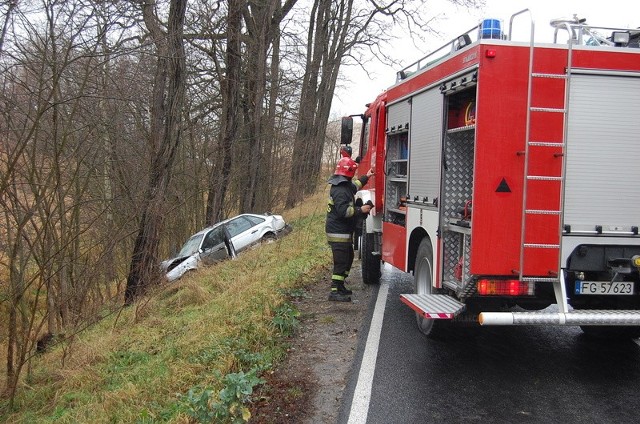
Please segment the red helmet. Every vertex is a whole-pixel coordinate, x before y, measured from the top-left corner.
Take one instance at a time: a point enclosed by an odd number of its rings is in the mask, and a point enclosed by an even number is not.
[[[352,149],[350,145],[343,145],[340,149],[341,158],[342,157],[351,157],[352,155]]]
[[[349,178],[353,178],[358,167],[357,163],[349,157],[342,157],[338,162],[336,166],[335,173],[337,175],[341,175]]]

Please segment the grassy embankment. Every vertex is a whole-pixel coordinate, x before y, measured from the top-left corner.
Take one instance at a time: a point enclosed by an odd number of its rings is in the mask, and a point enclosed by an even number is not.
[[[313,282],[330,261],[330,251],[326,244],[324,232],[325,193],[320,193],[300,207],[283,213],[293,228],[292,233],[276,242],[242,253],[238,260],[229,261],[192,273],[175,283],[162,286],[137,304],[107,318],[75,337],[70,344],[56,347],[32,359],[30,377],[22,383],[12,412],[5,400],[0,400],[0,421],[31,423],[131,423],[207,421],[221,422],[246,419],[248,411],[244,402],[254,386],[260,382],[259,376],[284,356],[287,336],[295,329],[297,312],[288,301],[292,295],[300,295],[304,285]]]

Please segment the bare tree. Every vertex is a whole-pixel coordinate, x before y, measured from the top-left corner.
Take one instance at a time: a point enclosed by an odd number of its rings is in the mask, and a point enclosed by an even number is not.
[[[231,167],[232,163],[231,148],[233,141],[237,138],[239,126],[239,113],[241,57],[241,21],[243,1],[239,0],[229,0],[228,5],[226,51],[226,76],[220,75],[222,82],[222,116],[219,154],[211,174],[206,216],[209,224],[222,219],[223,203],[230,183]]]
[[[238,172],[236,180],[239,193],[239,211],[249,211],[268,207],[269,199],[259,193],[269,193],[269,186],[277,100],[279,93],[279,45],[280,25],[285,17],[291,10],[298,0],[288,0],[282,5],[280,0],[258,1],[229,1],[227,28],[226,61],[226,72],[220,75],[223,88],[223,110],[219,150],[221,154],[213,170],[210,185],[207,216],[210,223],[223,218],[223,204],[231,183],[232,170],[232,142],[235,142],[244,160],[237,165]],[[246,27],[246,36],[242,38],[238,34]]]
[[[240,211],[254,211],[257,207],[264,208],[268,203],[265,199],[258,205],[258,193],[268,191],[265,169],[269,169],[269,160],[271,153],[269,140],[273,140],[271,129],[275,126],[275,115],[271,105],[276,101],[278,88],[279,40],[281,22],[298,0],[287,0],[282,6],[280,0],[262,1],[249,0],[244,10],[244,22],[247,29],[247,62],[245,67],[243,112],[245,117],[245,139],[248,145],[248,157],[244,190]],[[266,85],[270,77],[271,92]],[[270,105],[265,109],[264,104]]]
[[[129,305],[141,294],[153,278],[158,276],[157,255],[164,214],[165,200],[177,147],[180,143],[181,121],[183,110],[185,86],[185,54],[183,42],[183,34],[187,0],[171,0],[166,31],[162,28],[154,3],[147,0],[139,0],[146,26],[156,47],[158,55],[151,102],[149,142],[153,152],[149,180],[137,237],[134,246],[125,294],[125,304]]]
[[[17,0],[10,0],[7,2],[4,20],[2,24],[2,28],[0,28],[0,58],[2,55],[5,37],[7,32],[11,17],[13,11],[17,5]]]
[[[2,80],[0,126],[2,133],[0,172],[0,203],[3,209],[2,232],[7,241],[5,261],[1,264],[9,271],[8,297],[10,301],[8,309],[7,378],[6,393],[13,399],[21,371],[33,353],[37,338],[43,333],[53,336],[71,328],[81,320],[81,309],[89,309],[87,298],[93,287],[86,281],[94,281],[93,266],[87,263],[101,254],[94,250],[95,243],[82,243],[81,239],[101,212],[93,207],[91,170],[95,168],[98,153],[83,141],[91,138],[91,128],[85,119],[86,93],[90,91],[97,65],[96,44],[76,42],[92,28],[92,10],[86,8],[78,26],[70,25],[80,11],[55,2],[44,2],[42,13],[45,25],[37,29],[22,15],[16,26],[20,28],[21,42],[8,50]]]
[[[300,181],[299,186],[291,186],[287,196],[287,206],[294,206],[301,197],[301,188],[303,194],[309,194],[316,188],[322,159],[323,144],[333,96],[341,65],[348,59],[364,65],[361,55],[363,51],[380,56],[379,46],[391,37],[391,29],[393,25],[405,25],[412,34],[415,30],[430,31],[430,23],[433,16],[428,14],[428,3],[424,0],[417,1],[413,0],[360,1],[356,0],[314,0],[308,32],[306,56],[295,144],[293,155],[297,159],[292,162],[290,181]],[[480,1],[472,0],[449,0],[453,4],[463,5],[468,7],[476,5]]]

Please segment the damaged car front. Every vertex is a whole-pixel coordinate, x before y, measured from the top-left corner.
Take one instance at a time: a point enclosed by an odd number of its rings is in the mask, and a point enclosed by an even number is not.
[[[194,270],[204,265],[209,265],[230,257],[235,258],[236,254],[253,247],[266,243],[270,243],[291,232],[292,228],[287,224],[282,216],[269,213],[262,214],[244,213],[218,223],[199,232],[190,237],[176,257],[161,262],[161,266],[169,281],[173,281],[179,278],[189,271]]]
[[[211,227],[207,228],[193,235],[183,246],[178,254],[173,258],[166,260],[161,263],[161,268],[166,274],[167,281],[173,281],[178,279],[188,272],[196,269],[202,265],[209,265],[231,257],[235,257],[235,250],[224,225],[221,223]]]

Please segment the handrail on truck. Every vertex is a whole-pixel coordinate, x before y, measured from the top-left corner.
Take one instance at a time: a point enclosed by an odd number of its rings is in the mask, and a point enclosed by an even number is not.
[[[569,34],[572,44],[598,46],[618,46],[617,43],[598,32],[604,30],[611,32],[627,32],[631,35],[635,36],[640,33],[640,29],[619,28],[587,25],[585,19],[580,19],[575,15],[570,19],[561,18],[552,20],[549,24],[555,28],[554,34],[553,43],[557,45],[557,38],[559,30],[566,30]],[[451,40],[425,56],[398,71],[396,75],[396,83],[428,66],[439,61],[455,51],[475,42],[479,40],[479,34],[482,27],[482,22]],[[513,22],[516,17],[526,12],[532,13],[527,8],[513,14],[510,19],[508,33],[501,39],[506,40],[512,40],[512,36]]]
[[[428,66],[433,63],[437,62],[451,53],[473,42],[471,39],[471,34],[475,32],[476,33],[475,37],[477,42],[477,31],[482,25],[478,24],[455,38],[449,41],[437,49],[418,60],[414,62],[397,72],[396,77],[397,82],[406,78],[412,74]],[[435,58],[433,58],[436,54],[445,50],[449,50],[447,52]],[[431,58],[433,60],[427,60]]]
[[[550,25],[555,28],[553,42],[557,43],[558,34],[560,30],[565,30],[569,36],[569,40],[571,40],[571,44],[579,45],[600,46],[617,46],[616,42],[599,33],[599,31],[606,31],[610,33],[617,32],[627,32],[636,35],[640,30],[634,29],[614,27],[594,26],[587,24],[585,19],[581,19],[576,14],[570,19],[555,19],[550,22]]]
[[[512,40],[512,34],[513,22],[516,17],[527,12],[529,12],[530,17],[531,21],[531,42],[533,42],[534,34],[535,22],[531,13],[529,9],[527,8],[513,14],[510,18],[508,36],[508,40]]]
[[[397,72],[397,82],[406,78],[412,74],[438,61],[452,53],[478,40],[479,38],[479,33],[482,27],[482,22],[449,41],[437,49],[418,60],[414,62]],[[511,16],[509,27],[508,36],[502,39],[511,40],[513,19],[518,15],[529,11],[529,9],[524,9]],[[445,54],[433,58],[437,54],[445,50],[447,50]]]

